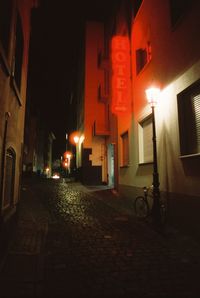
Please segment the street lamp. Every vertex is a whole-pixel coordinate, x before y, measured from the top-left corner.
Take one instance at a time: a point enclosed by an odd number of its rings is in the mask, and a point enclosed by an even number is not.
[[[160,90],[159,88],[151,87],[145,91],[146,93],[147,100],[151,107],[152,111],[152,129],[153,135],[152,139],[153,143],[153,201],[152,212],[153,220],[154,218],[156,224],[161,224],[160,205],[160,192],[159,187],[160,183],[159,182],[159,178],[157,160],[157,154],[156,135],[155,116],[154,110],[156,106],[160,94]]]
[[[49,177],[50,173],[50,168],[48,167],[45,168],[46,176]]]
[[[75,144],[75,169],[77,169],[78,163],[78,150],[80,139],[79,135],[74,135],[73,140]]]
[[[64,154],[64,159],[63,166],[65,167],[66,171],[66,175],[67,177],[69,173],[70,175],[70,168],[72,153],[70,151],[66,151]]]

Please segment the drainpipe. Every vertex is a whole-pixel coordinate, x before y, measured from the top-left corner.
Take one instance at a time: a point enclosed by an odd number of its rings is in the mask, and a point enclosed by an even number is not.
[[[119,189],[119,170],[118,153],[118,117],[116,116],[114,116],[114,122],[115,136],[114,153],[114,188],[118,193]]]

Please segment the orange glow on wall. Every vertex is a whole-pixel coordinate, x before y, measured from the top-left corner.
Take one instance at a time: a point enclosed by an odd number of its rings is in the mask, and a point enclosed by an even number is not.
[[[131,109],[131,98],[130,85],[131,87],[130,80],[130,43],[128,37],[124,36],[116,36],[112,38],[111,51],[112,49],[112,112],[115,114],[121,114],[130,113]]]

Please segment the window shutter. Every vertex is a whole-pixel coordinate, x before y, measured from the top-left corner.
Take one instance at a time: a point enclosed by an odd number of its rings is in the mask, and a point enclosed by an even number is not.
[[[196,135],[196,146],[197,146],[196,150],[199,154],[200,150],[200,94],[197,95],[191,98],[192,103],[192,107],[194,116],[194,127]]]
[[[153,153],[152,136],[152,118],[148,118],[147,120],[143,122],[143,146],[144,158],[144,162],[152,162],[153,158]]]
[[[129,163],[129,141],[128,132],[124,133],[122,136],[121,134],[122,142],[122,166],[127,166]]]
[[[179,120],[180,142],[180,149],[181,155],[191,155],[200,153],[200,79],[187,88],[177,95],[178,104]]]

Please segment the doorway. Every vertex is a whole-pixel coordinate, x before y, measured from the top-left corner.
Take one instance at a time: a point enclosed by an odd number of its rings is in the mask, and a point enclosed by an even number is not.
[[[15,164],[16,157],[15,152],[12,148],[8,148],[6,152],[5,174],[4,189],[4,195],[3,208],[6,208],[12,205],[13,204],[14,194],[14,190]]]
[[[114,144],[109,144],[108,147],[108,183],[109,187],[114,188],[115,181],[114,168]]]

